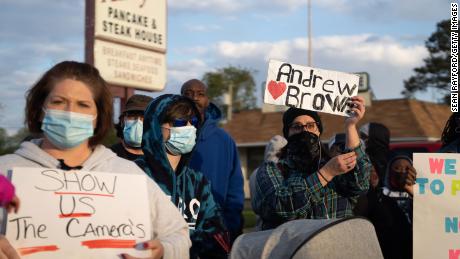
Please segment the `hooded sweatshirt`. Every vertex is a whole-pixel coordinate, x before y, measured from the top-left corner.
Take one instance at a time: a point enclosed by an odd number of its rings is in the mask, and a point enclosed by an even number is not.
[[[406,216],[407,219],[410,224],[412,223],[412,218],[413,202],[411,196],[405,191],[393,190],[390,184],[391,165],[398,159],[404,159],[408,161],[412,166],[413,162],[408,156],[402,155],[397,155],[391,159],[388,164],[385,176],[384,183],[382,190],[383,195],[387,196],[391,198],[396,202],[398,206]]]
[[[395,156],[388,164],[382,188],[370,189],[365,197],[366,207],[365,215],[357,215],[368,217],[373,224],[375,228],[382,252],[385,258],[412,258],[412,244],[413,240],[412,233],[412,200],[407,192],[396,191],[391,189],[389,180],[391,164],[397,159],[401,158],[406,159],[412,164],[411,158],[405,156]]]
[[[205,120],[198,137],[196,147],[190,163],[190,167],[203,173],[211,184],[212,192],[216,201],[223,210],[223,216],[227,227],[235,238],[241,229],[241,212],[243,208],[244,202],[243,180],[238,152],[234,141],[224,130],[218,127],[218,123],[221,119],[221,112],[215,104],[210,103],[205,114]]]
[[[135,161],[150,177],[156,181],[161,188],[176,206],[189,225],[190,235],[192,241],[191,258],[198,256],[202,258],[214,258],[225,257],[229,250],[228,234],[222,218],[220,209],[214,200],[210,186],[203,174],[188,167],[187,163],[190,157],[190,153],[183,155],[176,171],[173,170],[168,160],[161,129],[162,116],[171,103],[185,97],[174,95],[164,95],[154,100],[146,110],[144,118],[144,124],[142,144],[144,155],[141,159]]]
[[[147,178],[148,184],[149,201],[151,205],[151,210],[150,215],[152,222],[152,239],[159,239],[164,248],[164,258],[188,258],[189,253],[190,241],[187,230],[187,225],[175,207],[170,203],[168,198],[161,190],[155,182]],[[0,171],[5,173],[14,167],[29,167],[52,168],[59,168],[60,162],[55,158],[44,151],[39,147],[43,139],[36,139],[29,142],[23,142],[18,150],[13,154],[5,155],[0,157]],[[101,145],[97,145],[90,156],[83,164],[81,170],[88,171],[98,171],[111,173],[138,174],[144,175],[144,172],[132,162],[118,157],[115,153]]]

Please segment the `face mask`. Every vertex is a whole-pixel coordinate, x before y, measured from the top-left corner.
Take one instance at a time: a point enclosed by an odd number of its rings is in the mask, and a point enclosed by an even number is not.
[[[320,157],[320,145],[319,138],[317,135],[307,131],[303,131],[293,135],[288,138],[287,151],[287,155],[290,160],[294,162],[295,166],[298,168],[308,168],[316,170]]]
[[[46,109],[41,128],[47,138],[52,144],[61,149],[69,149],[78,146],[86,140],[93,136],[94,131],[93,124],[94,116],[85,114],[58,110]]]
[[[170,138],[165,142],[165,146],[168,151],[173,155],[178,155],[185,154],[191,152],[195,145],[196,135],[196,128],[193,126],[185,126],[181,127],[170,127]]]
[[[124,124],[125,124],[123,131],[124,142],[129,146],[139,148],[137,147],[141,147],[142,138],[143,132],[143,123],[142,121],[138,119],[139,120],[126,120]]]
[[[390,183],[392,188],[391,189],[398,191],[404,191],[404,186],[406,185],[406,181],[408,176],[408,172],[404,172],[402,173],[398,172],[390,171]]]

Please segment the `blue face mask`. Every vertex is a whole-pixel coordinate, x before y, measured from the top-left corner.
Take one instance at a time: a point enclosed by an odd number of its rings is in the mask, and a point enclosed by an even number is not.
[[[93,136],[94,132],[93,124],[94,116],[90,115],[60,110],[45,109],[45,115],[41,127],[46,137],[52,144],[61,149],[69,149],[78,146],[86,140]]]
[[[143,132],[143,122],[139,119],[137,120],[126,120],[124,124],[125,124],[123,131],[124,142],[129,146],[134,147],[141,147],[142,138]]]
[[[168,151],[173,155],[178,155],[185,154],[191,152],[195,145],[196,135],[196,128],[193,126],[185,126],[181,127],[173,127],[169,128],[170,132],[170,138],[165,142],[165,146]]]

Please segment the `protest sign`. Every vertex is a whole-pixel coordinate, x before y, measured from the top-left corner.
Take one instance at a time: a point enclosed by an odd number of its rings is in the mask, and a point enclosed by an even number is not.
[[[413,228],[413,258],[447,258],[452,259],[460,258],[460,237],[459,226],[460,208],[458,207],[460,195],[460,177],[457,172],[460,167],[460,154],[415,153],[414,156],[414,166],[417,172],[417,183],[414,187]]]
[[[152,230],[147,190],[147,178],[143,175],[119,174],[112,173],[77,171],[64,171],[56,169],[36,168],[14,168],[11,172],[11,179],[16,188],[16,194],[21,200],[21,206],[18,214],[8,214],[6,222],[6,237],[23,258],[117,258],[122,253],[127,253],[141,257],[149,256],[149,251],[142,251],[134,248],[137,243],[152,239]]]
[[[349,107],[347,103],[352,96],[356,96],[358,92],[359,80],[359,76],[352,74],[297,65],[275,60],[270,60],[265,88],[264,103],[270,104],[281,105],[345,116],[349,116]]]

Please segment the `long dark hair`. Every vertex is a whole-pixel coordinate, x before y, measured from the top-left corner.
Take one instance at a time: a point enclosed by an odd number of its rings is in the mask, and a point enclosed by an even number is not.
[[[458,125],[457,124],[456,120],[460,117],[458,112],[454,112],[449,118],[446,123],[446,124],[442,133],[441,139],[442,143],[442,147],[444,147],[451,143],[460,137],[460,132],[456,132],[456,129]]]
[[[65,61],[55,65],[49,70],[28,90],[26,98],[25,117],[25,121],[30,132],[34,134],[38,134],[42,133],[41,127],[42,125],[43,109],[46,99],[57,83],[66,79],[72,79],[84,83],[92,92],[94,101],[97,107],[97,122],[94,134],[89,140],[90,147],[101,143],[104,138],[112,127],[113,108],[111,92],[96,68],[89,64],[72,61]]]

